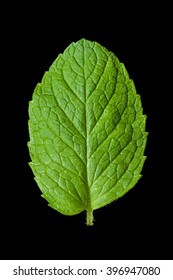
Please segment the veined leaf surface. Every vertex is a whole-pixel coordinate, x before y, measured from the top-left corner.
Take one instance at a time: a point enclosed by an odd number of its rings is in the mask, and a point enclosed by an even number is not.
[[[93,210],[103,207],[122,196],[134,186],[142,175],[140,175],[145,159],[144,152],[147,136],[145,131],[146,117],[143,113],[140,96],[136,92],[135,87],[124,66],[115,55],[97,42],[82,39],[69,45],[63,54],[59,54],[34,91],[32,100],[29,104],[29,130],[30,140],[28,144],[31,158],[31,167],[43,197],[48,201],[50,206],[65,215],[74,215],[87,210],[87,225],[93,225]]]

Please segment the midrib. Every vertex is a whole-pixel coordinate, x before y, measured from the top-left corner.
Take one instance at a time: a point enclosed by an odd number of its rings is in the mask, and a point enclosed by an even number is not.
[[[85,149],[86,167],[86,184],[88,200],[87,203],[87,210],[86,208],[87,214],[87,225],[89,226],[93,225],[93,211],[91,203],[91,196],[89,180],[88,167],[88,151],[89,139],[88,128],[87,123],[88,125],[87,108],[87,96],[86,87],[87,87],[85,71],[85,53],[86,49],[84,44],[83,47],[83,55],[84,53],[83,62],[83,68],[84,86],[84,92],[85,110],[85,138],[86,144]],[[85,44],[85,41],[82,43]]]

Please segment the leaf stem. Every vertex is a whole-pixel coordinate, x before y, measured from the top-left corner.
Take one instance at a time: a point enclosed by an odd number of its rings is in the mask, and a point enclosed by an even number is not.
[[[91,208],[87,210],[87,226],[92,226],[93,224],[94,217],[93,216],[93,211]]]

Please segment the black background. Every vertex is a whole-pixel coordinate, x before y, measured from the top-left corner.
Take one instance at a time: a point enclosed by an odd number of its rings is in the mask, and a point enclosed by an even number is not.
[[[78,6],[66,4],[62,7],[42,3],[42,7],[37,8],[28,5],[17,7],[11,7],[5,11],[6,14],[3,31],[4,36],[1,55],[4,62],[1,103],[1,138],[2,142],[1,149],[2,156],[1,181],[1,238],[2,246],[0,252],[0,259],[168,259],[172,259],[173,243],[172,216],[173,209],[172,202],[171,160],[169,161],[171,143],[170,136],[171,126],[170,117],[171,89],[167,87],[170,81],[168,77],[169,45],[167,33],[169,26],[169,16],[163,7],[150,7],[143,5],[132,7],[125,6],[119,7],[106,3],[102,7],[93,9],[92,3],[82,3]],[[143,176],[134,188],[122,198],[115,202],[94,212],[95,222],[94,227],[87,227],[85,223],[85,213],[70,217],[62,215],[47,206],[47,202],[40,196],[41,192],[34,181],[32,172],[28,164],[30,160],[27,145],[29,139],[28,130],[28,104],[37,83],[41,81],[43,75],[58,55],[73,41],[77,41],[82,38],[97,41],[115,54],[125,65],[131,78],[135,81],[137,91],[141,96],[144,112],[147,116],[147,130],[149,134],[145,154],[147,158],[142,172]]]

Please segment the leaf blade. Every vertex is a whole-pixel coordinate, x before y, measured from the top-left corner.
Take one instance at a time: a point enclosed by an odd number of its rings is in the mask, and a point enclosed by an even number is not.
[[[128,73],[123,65],[114,54],[96,42],[83,39],[70,45],[63,53],[59,55],[43,78],[41,83],[36,86],[33,95],[33,99],[29,104],[29,128],[30,140],[28,144],[32,161],[30,165],[44,197],[53,208],[66,215],[73,215],[85,210],[89,213],[88,223],[92,224],[92,211],[101,207],[119,198],[135,185],[139,178],[145,159],[143,155],[146,143],[147,135],[145,128],[146,118],[142,111],[142,106],[140,98],[137,94],[133,81],[129,79]]]

